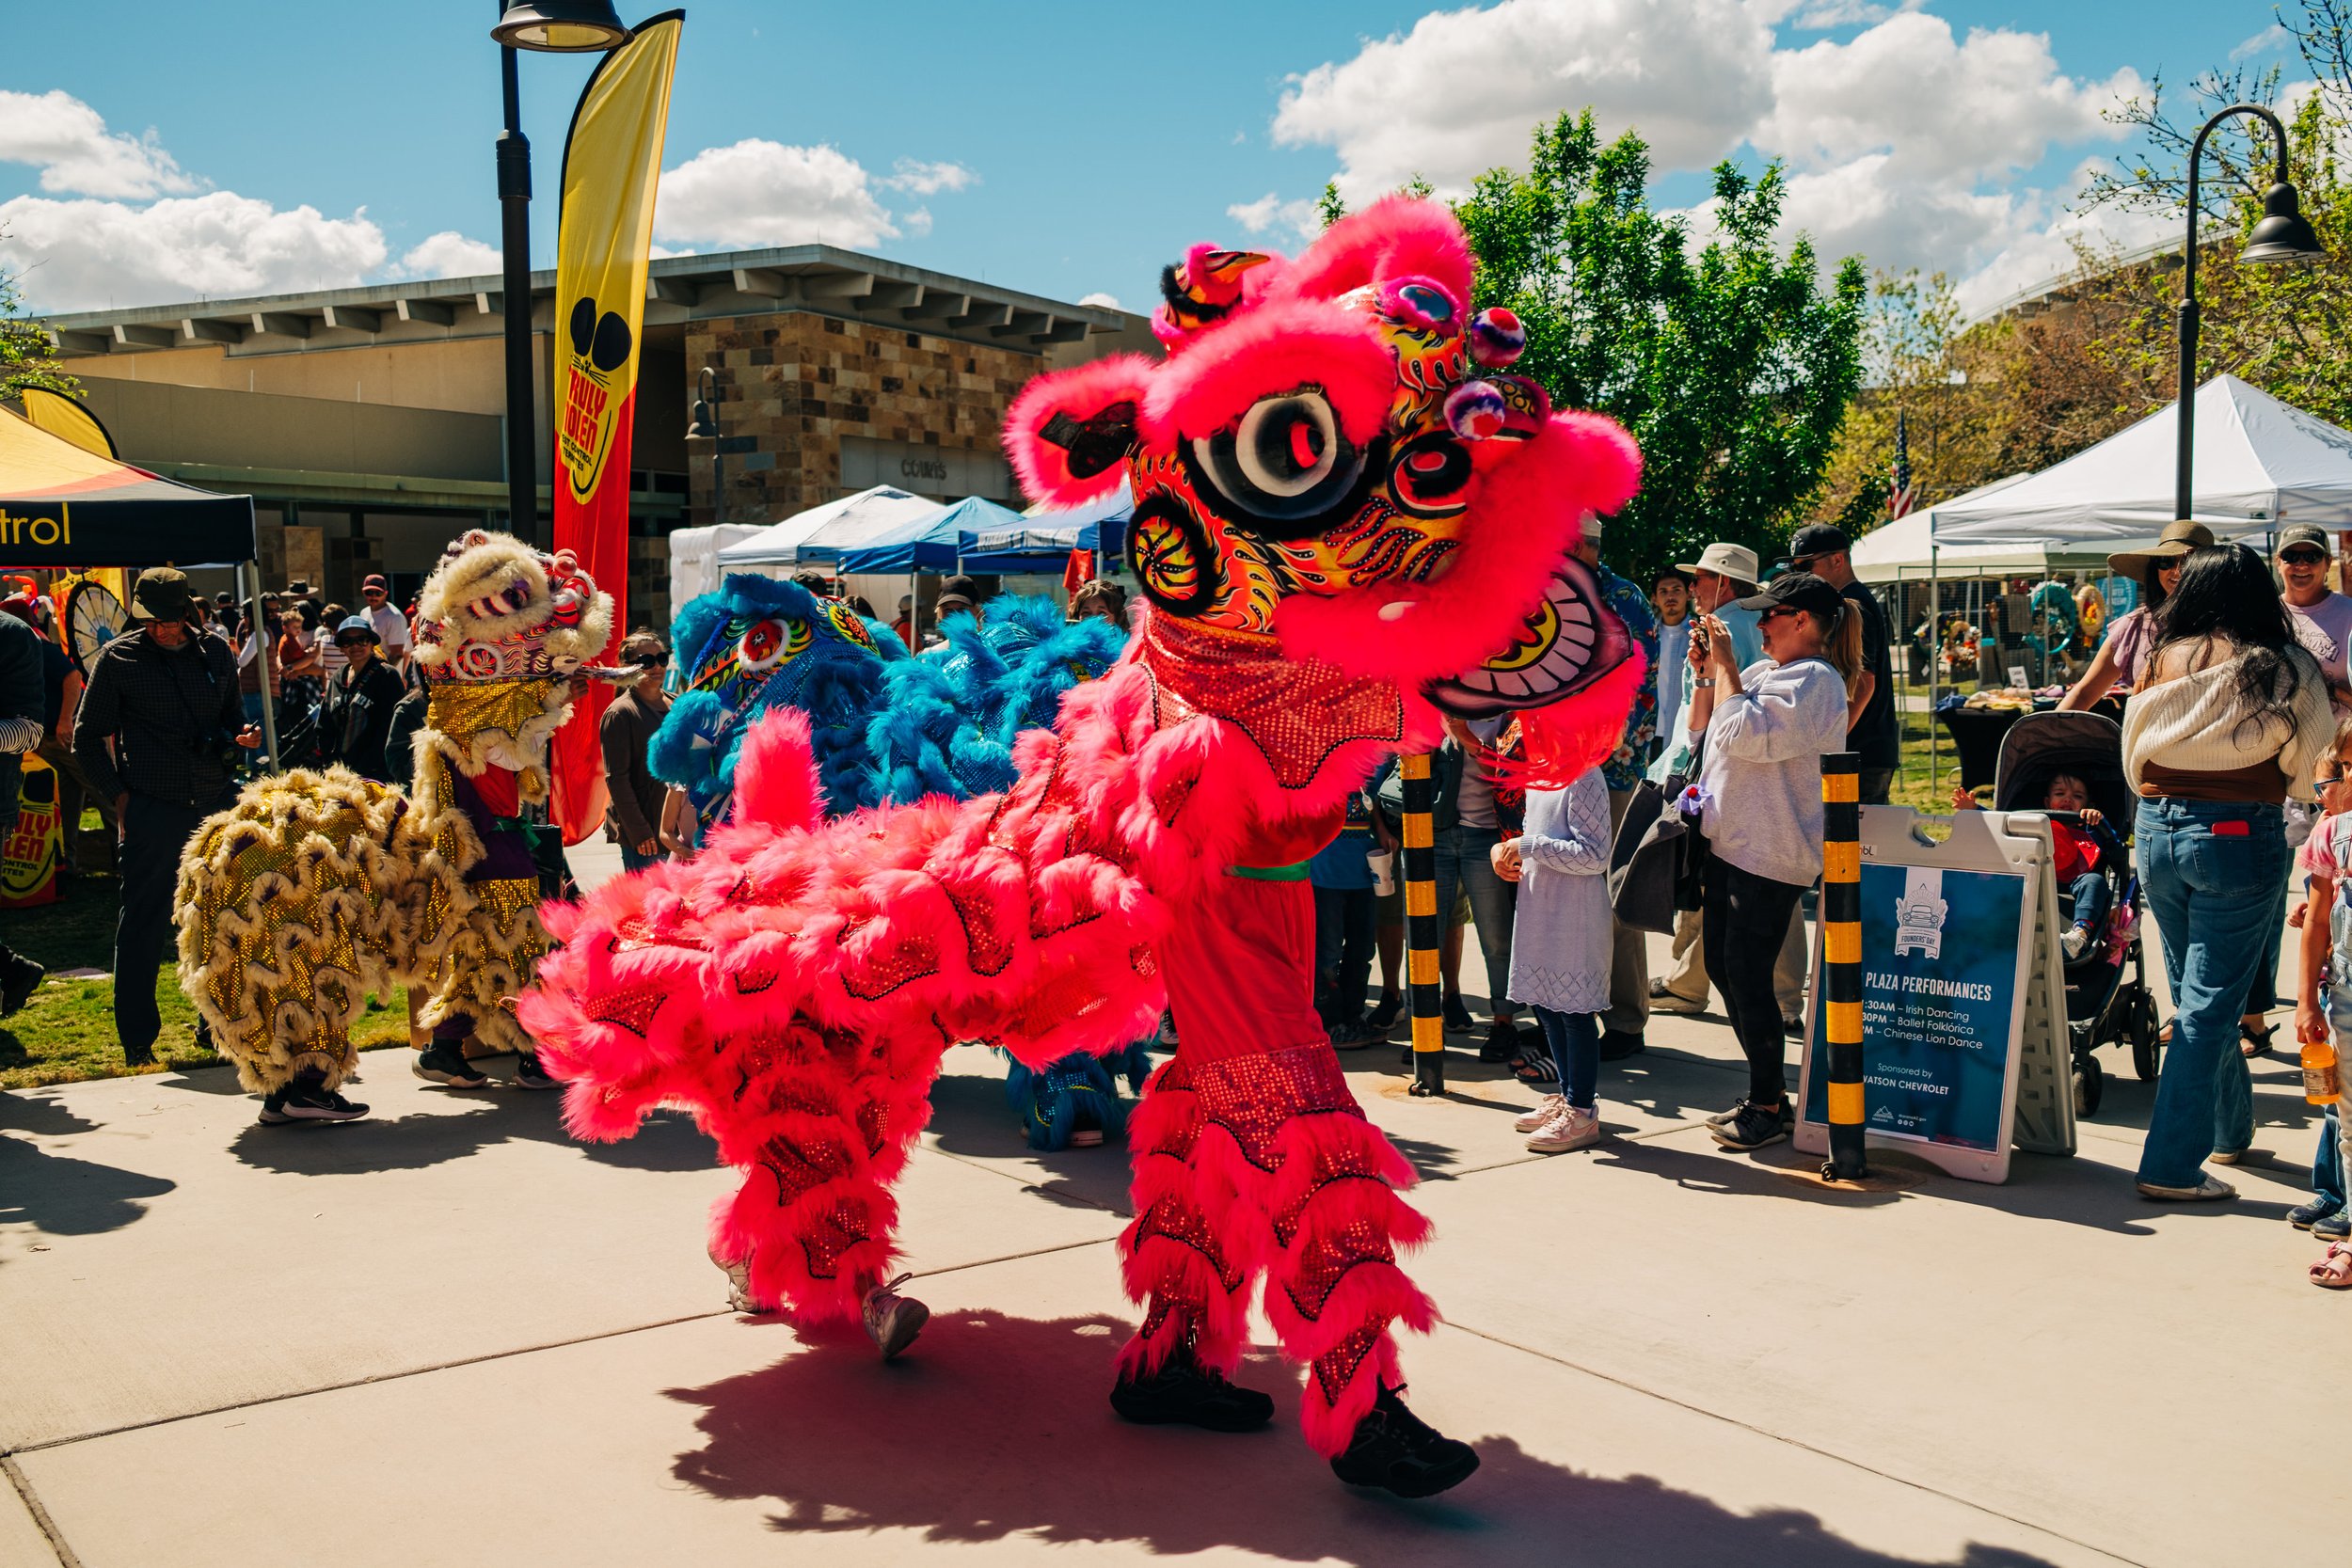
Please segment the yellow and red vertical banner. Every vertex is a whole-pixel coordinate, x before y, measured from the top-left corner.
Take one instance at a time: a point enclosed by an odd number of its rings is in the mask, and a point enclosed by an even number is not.
[[[641,338],[654,211],[682,10],[650,18],[602,60],[580,95],[567,141],[562,176],[554,321],[554,427],[553,543],[574,552],[581,567],[615,602],[615,637],[630,624],[628,612],[629,472]],[[580,843],[602,822],[607,800],[596,727],[613,689],[600,681],[592,685],[555,740],[553,812],[567,844]]]

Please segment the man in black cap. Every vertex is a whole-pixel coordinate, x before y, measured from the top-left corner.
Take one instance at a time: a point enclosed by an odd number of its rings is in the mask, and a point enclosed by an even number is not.
[[[2275,558],[2283,586],[2282,598],[2298,642],[2321,664],[2337,718],[2352,717],[2352,596],[2331,591],[2327,583],[2331,555],[2326,531],[2309,524],[2291,526],[2279,531]]]
[[[405,696],[402,680],[379,656],[380,639],[369,617],[354,614],[334,630],[333,642],[344,654],[345,667],[328,681],[316,721],[322,762],[338,763],[361,776],[383,783],[405,784],[411,777],[406,770],[394,771],[388,760],[387,744],[395,713]]]
[[[1790,541],[1789,568],[1816,576],[1839,592],[1863,618],[1863,672],[1850,700],[1848,749],[1860,754],[1859,798],[1863,804],[1888,804],[1892,784],[1899,766],[1899,737],[1887,625],[1874,595],[1855,578],[1851,561],[1851,540],[1835,525],[1816,524],[1800,529]]]
[[[975,578],[965,575],[953,575],[943,579],[939,594],[933,608],[932,623],[935,627],[952,613],[970,613],[977,625],[985,620],[980,606],[980,590]]]
[[[182,851],[204,817],[233,803],[238,750],[261,745],[261,727],[245,725],[233,653],[224,641],[193,629],[199,605],[183,572],[158,567],[142,573],[133,590],[134,626],[108,642],[93,661],[73,727],[73,752],[94,789],[114,801],[120,825],[121,905],[115,948],[115,1017],[127,1065],[149,1065],[160,1023],[154,993],[157,971],[171,942],[173,897]]]

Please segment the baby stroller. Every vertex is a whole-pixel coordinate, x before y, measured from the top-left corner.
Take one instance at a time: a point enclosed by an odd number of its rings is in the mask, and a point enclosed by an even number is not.
[[[2122,775],[2121,729],[2115,721],[2096,713],[2050,711],[2021,716],[2004,735],[1995,771],[1994,809],[2009,812],[2035,812],[2081,826],[2075,814],[2042,812],[2051,776],[2063,771],[2081,778],[2105,823],[2088,831],[2102,849],[2096,869],[2106,879],[2113,896],[2106,931],[2063,968],[2076,1115],[2094,1116],[2103,1097],[2103,1074],[2093,1053],[2099,1044],[2128,1042],[2136,1072],[2142,1081],[2155,1079],[2160,1065],[2157,1011],[2148,981],[2140,934],[2141,892],[2124,840],[2136,803]]]

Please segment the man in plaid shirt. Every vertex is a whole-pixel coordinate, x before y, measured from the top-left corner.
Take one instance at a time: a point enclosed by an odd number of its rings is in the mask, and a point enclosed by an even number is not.
[[[222,640],[201,634],[192,624],[198,608],[184,575],[168,567],[143,572],[133,591],[135,626],[106,644],[92,665],[73,729],[73,751],[93,789],[115,801],[120,831],[121,905],[115,948],[115,1017],[127,1065],[151,1065],[160,1020],[154,994],[157,971],[172,942],[174,893],[182,851],[205,817],[232,804],[236,791],[233,749],[261,745],[260,726],[246,726],[233,654]]]

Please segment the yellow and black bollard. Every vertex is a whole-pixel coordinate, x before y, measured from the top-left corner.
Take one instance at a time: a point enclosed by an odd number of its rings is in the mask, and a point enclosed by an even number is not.
[[[1821,765],[1824,812],[1824,865],[1820,909],[1822,955],[1820,1008],[1825,1052],[1829,1159],[1821,1169],[1825,1179],[1855,1180],[1867,1174],[1864,1125],[1862,958],[1860,912],[1859,756],[1853,752],[1824,754]]]
[[[1409,1092],[1418,1096],[1438,1095],[1444,1091],[1443,1027],[1440,974],[1441,928],[1436,900],[1434,853],[1432,754],[1406,754],[1399,758],[1403,798],[1403,864],[1406,937],[1406,973],[1414,1073]]]

